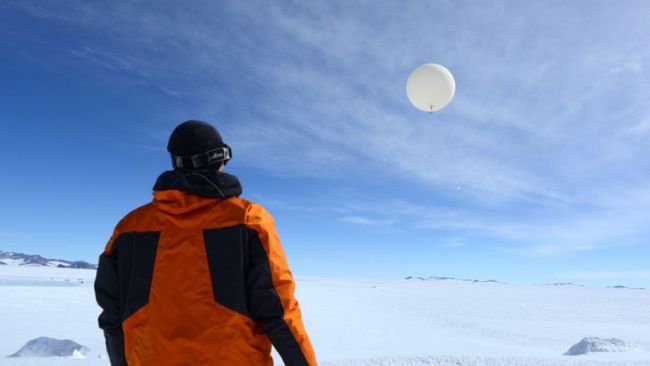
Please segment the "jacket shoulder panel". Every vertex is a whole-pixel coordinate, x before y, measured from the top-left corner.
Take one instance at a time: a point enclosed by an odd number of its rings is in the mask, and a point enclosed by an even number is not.
[[[244,221],[245,224],[249,226],[258,226],[274,225],[274,220],[272,215],[261,205],[252,201],[245,200],[246,204],[246,215]]]
[[[250,318],[251,316],[248,309],[246,294],[246,284],[247,270],[249,266],[249,252],[247,240],[247,233],[243,225],[237,225],[228,227],[204,230],[203,237],[211,280],[214,300],[230,309]]]
[[[132,210],[122,219],[118,225],[118,228],[121,223],[121,232],[140,231],[147,231],[142,228],[142,224],[145,218],[149,217],[153,212],[155,208],[152,202],[150,202]]]
[[[160,237],[160,232],[128,232],[119,234],[110,251],[107,255],[115,259],[116,263],[122,320],[124,320],[148,303],[152,282],[157,250]]]
[[[138,231],[136,225],[138,221],[138,217],[142,216],[142,213],[152,208],[152,203],[148,203],[133,210],[126,215],[119,221],[114,230],[107,244],[106,245],[103,253],[108,254],[111,250],[116,240],[120,234],[131,231]]]

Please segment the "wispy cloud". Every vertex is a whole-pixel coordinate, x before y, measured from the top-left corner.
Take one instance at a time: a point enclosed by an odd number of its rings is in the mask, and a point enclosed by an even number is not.
[[[340,221],[352,224],[365,225],[372,225],[370,226],[380,225],[382,226],[395,224],[396,220],[384,219],[378,219],[362,216],[344,216],[338,219]]]
[[[467,246],[468,244],[467,242],[459,239],[451,238],[453,239],[449,239],[442,242],[442,245],[448,248],[462,248]]]

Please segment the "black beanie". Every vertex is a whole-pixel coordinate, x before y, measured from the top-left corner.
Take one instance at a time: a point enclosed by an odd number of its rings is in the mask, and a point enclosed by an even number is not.
[[[227,147],[218,131],[210,124],[202,121],[192,120],[188,120],[175,128],[170,137],[168,144],[167,149],[172,155],[179,156],[190,156],[206,152],[218,148]]]

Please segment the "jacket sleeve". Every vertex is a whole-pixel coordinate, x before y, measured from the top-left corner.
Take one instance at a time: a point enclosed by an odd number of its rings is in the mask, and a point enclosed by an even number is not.
[[[261,325],[277,351],[282,358],[286,366],[317,366],[317,361],[311,343],[304,327],[298,302],[294,296],[295,284],[273,222],[271,215],[260,206],[254,204],[248,209],[246,217],[247,237],[249,247],[250,259],[247,280],[247,292],[249,309],[255,321]]]
[[[109,241],[104,252],[100,255],[97,273],[94,285],[96,300],[102,311],[98,319],[99,327],[103,330],[106,343],[107,352],[112,366],[126,366],[124,347],[124,337],[122,327],[122,317],[118,268],[116,254],[113,248],[113,244],[119,235],[119,224],[113,235]]]

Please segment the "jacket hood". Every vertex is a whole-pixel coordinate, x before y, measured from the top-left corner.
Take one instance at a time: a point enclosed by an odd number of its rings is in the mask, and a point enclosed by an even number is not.
[[[210,205],[214,204],[215,199],[224,199],[235,196],[239,196],[242,192],[242,188],[238,178],[232,175],[212,169],[208,170],[178,170],[167,171],[161,174],[158,178],[154,186],[154,204],[161,210],[176,214],[180,214],[191,211]]]

